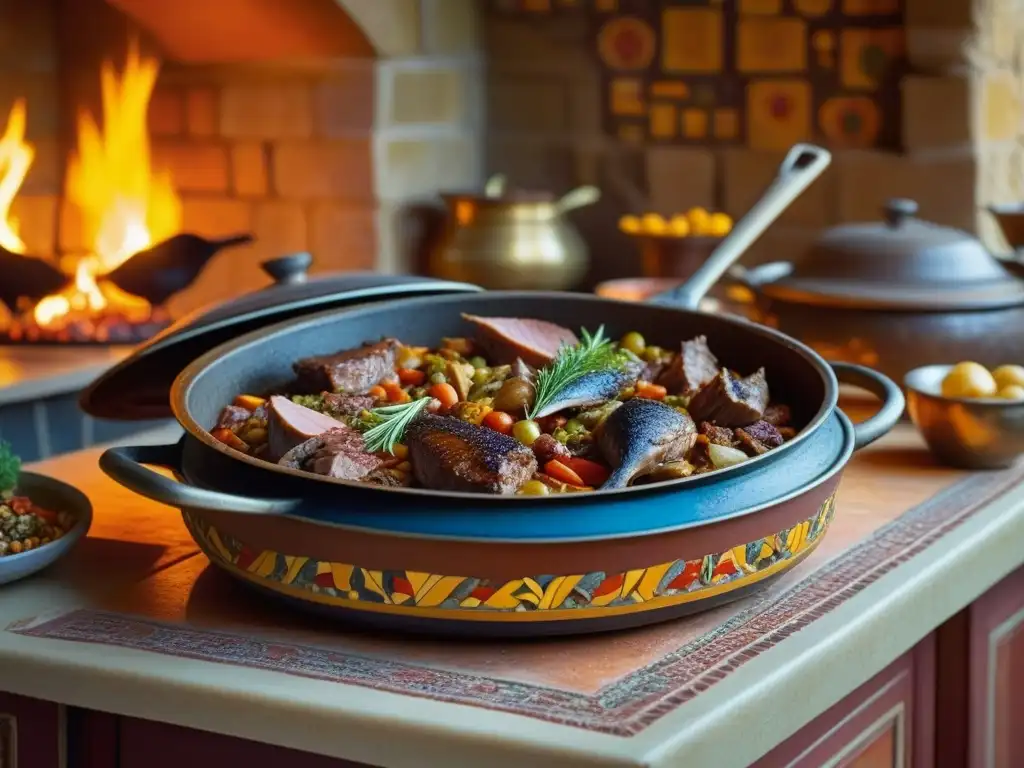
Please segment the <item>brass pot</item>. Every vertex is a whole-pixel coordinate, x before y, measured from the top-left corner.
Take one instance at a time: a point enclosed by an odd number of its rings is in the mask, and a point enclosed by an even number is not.
[[[596,188],[587,186],[579,188],[558,199],[546,194],[522,193],[498,197],[473,194],[442,194],[448,210],[446,226],[431,255],[429,273],[438,278],[464,281],[492,289],[523,290],[565,290],[576,286],[586,273],[589,257],[585,242],[564,214],[569,210],[596,202],[600,195]]]

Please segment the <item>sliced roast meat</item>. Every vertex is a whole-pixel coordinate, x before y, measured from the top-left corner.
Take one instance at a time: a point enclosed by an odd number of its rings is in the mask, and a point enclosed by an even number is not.
[[[275,462],[301,443],[333,429],[348,428],[345,424],[325,414],[297,404],[282,396],[273,396],[270,400],[268,411],[268,457]]]
[[[283,466],[300,469],[323,476],[348,480],[361,480],[381,465],[381,459],[373,454],[366,452],[363,437],[359,432],[346,426],[341,426],[311,438],[294,447],[281,458],[278,463]]]
[[[572,346],[579,343],[579,339],[571,330],[543,320],[505,317],[485,317],[463,314],[463,318],[476,326],[479,332],[477,340],[492,362],[510,364],[519,358],[527,364],[536,368],[542,367],[554,359],[562,345]]]
[[[599,428],[598,445],[605,460],[613,470],[608,480],[601,487],[605,489],[626,487],[636,478],[648,473],[660,464],[684,458],[697,438],[696,426],[690,416],[658,401],[642,398],[634,398],[627,401],[610,415]]]
[[[399,343],[396,339],[385,339],[379,342],[365,345],[359,348],[343,351],[332,355],[318,356],[301,359],[292,366],[297,378],[296,387],[298,391],[309,394],[324,392],[355,394],[364,393],[393,372]]]
[[[728,447],[735,446],[735,436],[733,430],[727,427],[722,427],[706,422],[702,422],[698,430],[700,434],[706,436],[709,442],[715,444]]]
[[[239,406],[229,405],[224,408],[219,415],[216,427],[223,429],[228,429],[234,432],[252,418],[253,414],[247,409]]]
[[[661,375],[657,382],[674,394],[692,394],[715,378],[719,370],[718,361],[708,346],[706,336],[699,336],[691,340],[682,343],[680,353],[674,358],[669,366]]]
[[[406,431],[405,439],[416,479],[422,486],[436,490],[512,494],[537,471],[537,462],[532,451],[513,438],[485,427],[478,426],[452,417],[425,415],[415,420]]]
[[[324,410],[330,416],[337,418],[345,416],[356,416],[363,411],[372,409],[376,401],[371,395],[348,395],[325,392],[323,396]]]
[[[541,466],[552,460],[570,458],[572,455],[569,449],[549,434],[541,434],[532,444],[531,448],[538,461]]]
[[[776,404],[772,403],[766,408],[764,413],[763,420],[774,426],[779,427],[788,426],[791,419],[791,412],[789,407],[783,404]]]
[[[704,385],[690,400],[688,409],[696,420],[712,422],[718,426],[731,427],[743,427],[762,419],[769,399],[768,386],[763,368],[744,378],[738,378],[726,369],[722,369],[712,380]]]

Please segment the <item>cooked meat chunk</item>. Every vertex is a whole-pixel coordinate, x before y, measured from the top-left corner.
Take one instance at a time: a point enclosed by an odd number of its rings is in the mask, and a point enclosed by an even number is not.
[[[337,418],[344,416],[355,416],[364,410],[371,410],[375,404],[375,399],[369,395],[345,395],[325,392],[323,396],[324,400],[324,409],[327,414]]]
[[[738,378],[726,369],[722,369],[711,381],[703,386],[691,399],[688,409],[696,420],[711,422],[719,426],[734,427],[743,427],[761,419],[767,406],[769,395],[764,369],[759,370],[745,378]]]
[[[670,365],[661,360],[646,362],[640,372],[638,377],[644,381],[653,382],[658,382]]]
[[[743,428],[744,432],[760,442],[769,448],[774,448],[783,444],[784,438],[777,427],[765,420],[761,420],[753,423]]]
[[[364,393],[394,371],[395,360],[399,344],[395,339],[386,339],[379,342],[329,355],[301,359],[292,366],[297,376],[296,390],[310,394],[328,392],[354,394]]]
[[[252,413],[247,409],[239,406],[229,405],[224,408],[219,415],[216,427],[230,429],[233,433],[252,418]]]
[[[606,489],[626,487],[636,478],[649,472],[660,464],[684,458],[697,437],[696,426],[690,416],[658,401],[642,398],[632,398],[611,413],[599,428],[598,445],[605,460],[613,470],[608,480],[601,487]]]
[[[283,456],[278,463],[283,466],[300,469],[324,476],[349,480],[360,480],[379,467],[381,460],[376,456],[366,452],[362,435],[356,430],[344,426],[326,432],[301,443]]]
[[[413,478],[411,473],[397,470],[390,468],[378,468],[369,473],[364,479],[369,483],[386,487],[408,487],[412,485]]]
[[[407,429],[405,439],[416,479],[423,486],[437,490],[512,494],[537,471],[537,462],[532,451],[513,438],[485,427],[478,426],[452,417],[425,415],[415,420]]]
[[[708,422],[702,422],[699,427],[699,433],[707,437],[708,442],[723,446],[730,447],[735,446],[735,437],[732,429],[715,425]]]
[[[571,330],[544,320],[502,317],[485,317],[463,314],[463,318],[476,326],[479,332],[478,343],[487,353],[488,358],[497,363],[510,364],[518,358],[530,366],[539,368],[552,361],[563,344],[573,346],[580,341]]]
[[[660,376],[658,383],[665,387],[671,394],[692,394],[709,382],[713,380],[720,368],[717,359],[709,348],[705,336],[699,336],[691,340],[682,343],[680,353],[674,358],[666,371]]]
[[[270,401],[268,424],[268,452],[273,461],[279,459],[298,445],[330,430],[346,426],[341,422],[327,415],[295,403],[283,396],[273,396]]]
[[[531,447],[538,461],[541,466],[554,459],[570,458],[572,455],[569,449],[549,434],[541,434],[534,442]]]
[[[763,420],[772,425],[778,427],[786,426],[790,423],[791,417],[791,412],[789,407],[783,404],[778,404],[772,403],[766,408],[763,416]]]

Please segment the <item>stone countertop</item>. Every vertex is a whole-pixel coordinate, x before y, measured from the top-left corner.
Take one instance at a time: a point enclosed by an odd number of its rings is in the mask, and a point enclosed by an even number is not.
[[[399,768],[433,766],[593,766],[746,765],[895,660],[929,632],[1023,563],[1024,494],[1004,491],[1018,484],[1021,471],[973,476],[933,465],[911,427],[904,425],[853,459],[840,490],[837,515],[823,543],[771,600],[784,600],[796,588],[838,578],[818,575],[853,549],[893,542],[893,524],[941,498],[946,528],[927,542],[920,514],[905,530],[898,557],[859,580],[833,608],[772,641],[712,684],[663,708],[659,717],[624,735],[605,723],[550,716],[556,707],[629,694],[622,682],[672,655],[687,662],[679,649],[707,637],[723,644],[744,610],[743,603],[651,628],[605,636],[524,644],[445,643],[346,633],[341,627],[266,605],[207,565],[173,510],[139,498],[109,481],[96,467],[97,449],[64,456],[31,467],[75,484],[89,495],[96,509],[92,530],[69,557],[44,573],[0,589],[0,627],[44,616],[91,613],[113,633],[152,638],[151,648],[93,638],[0,631],[0,662],[5,667],[3,690],[80,706],[187,726],[371,764]],[[338,675],[310,674],[288,658],[337,667]],[[980,504],[973,486],[1004,489]]]
[[[34,346],[0,345],[0,406],[80,391],[108,369],[128,356],[134,349],[130,346],[98,346],[44,345]]]

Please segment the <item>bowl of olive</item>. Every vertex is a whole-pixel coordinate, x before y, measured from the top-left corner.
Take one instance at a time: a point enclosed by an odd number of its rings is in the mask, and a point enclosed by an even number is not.
[[[913,369],[904,378],[909,414],[931,451],[941,462],[954,467],[970,469],[996,469],[1008,467],[1024,452],[1024,367],[1017,365],[1003,365],[991,371],[975,362],[962,362],[955,365],[931,365]]]

